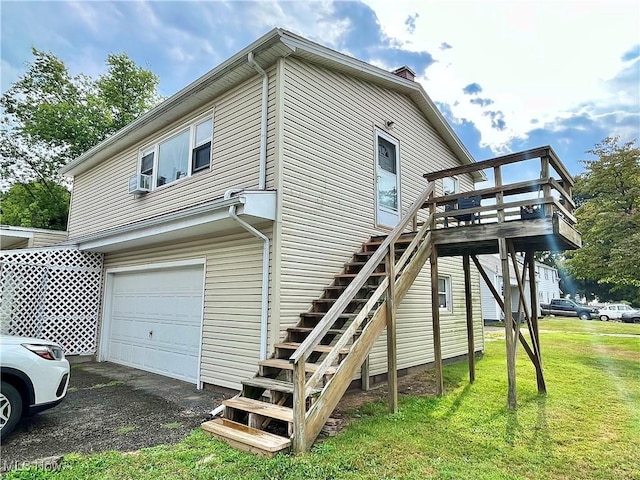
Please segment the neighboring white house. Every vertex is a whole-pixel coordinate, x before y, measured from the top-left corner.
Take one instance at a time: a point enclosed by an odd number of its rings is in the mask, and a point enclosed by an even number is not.
[[[561,298],[561,292],[559,286],[559,278],[557,269],[536,261],[536,287],[538,294],[538,300],[537,302],[538,308],[541,303],[548,303],[552,298]],[[482,314],[484,321],[495,321],[503,319],[503,315],[499,305],[498,305],[485,281],[481,279],[481,292]],[[501,262],[498,254],[494,255],[483,255],[478,257],[479,261],[484,267],[496,290],[502,294],[502,287]],[[512,311],[517,312],[520,297],[513,266],[510,270],[511,286]],[[529,296],[529,280],[525,281],[526,303],[529,307],[531,304]],[[519,259],[521,268],[523,259]]]

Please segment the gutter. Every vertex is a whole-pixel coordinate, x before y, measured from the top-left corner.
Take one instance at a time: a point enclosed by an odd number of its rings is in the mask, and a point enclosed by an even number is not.
[[[253,51],[248,53],[247,63],[254,68],[263,79],[262,84],[262,95],[261,118],[260,145],[260,150],[259,189],[264,190],[266,187],[266,131],[268,107],[268,76],[259,64],[255,62]]]
[[[236,221],[240,226],[253,235],[263,241],[262,289],[261,296],[261,317],[260,340],[260,360],[265,360],[267,355],[268,330],[268,309],[269,287],[269,262],[270,242],[268,237],[258,230],[243,220],[238,217],[236,210],[238,204],[232,204],[229,208],[229,217]],[[224,195],[224,199],[228,201],[233,195],[242,191],[242,189],[228,189]]]

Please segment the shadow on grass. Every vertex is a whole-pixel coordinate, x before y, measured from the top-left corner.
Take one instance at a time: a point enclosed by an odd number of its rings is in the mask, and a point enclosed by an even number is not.
[[[464,399],[468,396],[471,388],[471,384],[467,383],[462,390],[455,397],[451,405],[447,411],[442,417],[446,419],[451,418],[459,409],[462,404]]]

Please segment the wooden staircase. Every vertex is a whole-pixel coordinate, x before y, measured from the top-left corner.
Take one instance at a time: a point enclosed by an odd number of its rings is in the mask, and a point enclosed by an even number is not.
[[[416,224],[417,214],[434,190],[430,185],[409,210],[401,223],[387,236],[371,237],[344,267],[320,298],[314,301],[310,311],[302,313],[298,325],[287,329],[285,341],[275,344],[273,357],[259,362],[259,371],[256,377],[243,381],[242,395],[223,401],[225,418],[216,418],[202,424],[203,430],[239,449],[268,456],[284,450],[305,451],[310,447],[363,363],[385,327],[391,327],[388,336],[394,344],[389,344],[395,359],[395,310],[422,268],[431,251],[431,216],[417,232],[406,232],[409,222]]]

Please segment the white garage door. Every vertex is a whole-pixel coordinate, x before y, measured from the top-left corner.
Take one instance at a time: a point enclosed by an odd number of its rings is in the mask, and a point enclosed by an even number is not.
[[[179,379],[197,383],[203,308],[203,267],[199,265],[162,270],[150,270],[138,272],[113,273],[108,331],[108,342],[106,360]]]

